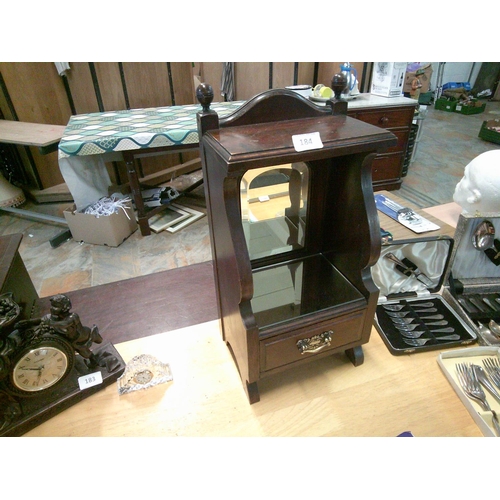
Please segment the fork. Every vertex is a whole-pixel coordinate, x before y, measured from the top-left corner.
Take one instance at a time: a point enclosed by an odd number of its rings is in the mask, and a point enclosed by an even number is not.
[[[414,321],[437,320],[443,320],[444,316],[441,314],[436,314],[438,315],[424,316],[419,316],[418,318],[410,317],[412,318],[400,317],[393,317],[391,318],[394,324],[410,324]]]
[[[394,318],[403,318],[410,314],[414,312],[418,314],[419,313],[434,313],[438,311],[436,308],[426,308],[428,309],[424,309],[420,310],[416,309],[408,311],[394,311],[386,310],[386,314],[391,317]]]
[[[392,311],[400,311],[404,308],[407,307],[407,304],[382,304],[382,307],[387,310]],[[415,308],[421,308],[421,307],[425,308],[432,307],[434,306],[433,302],[427,302],[423,303],[418,303],[413,306]]]
[[[421,346],[432,340],[441,341],[454,340],[458,340],[460,339],[460,335],[456,334],[455,335],[451,335],[432,338],[405,338],[403,339],[406,344],[414,346]]]
[[[483,410],[492,413],[492,422],[497,436],[500,436],[500,426],[496,412],[492,410],[486,399],[486,396],[482,388],[479,383],[476,375],[470,364],[462,363],[458,363],[456,366],[457,378],[465,394],[471,399],[477,402]]]
[[[483,361],[483,365],[488,375],[496,387],[500,389],[500,364],[496,358],[485,358]]]

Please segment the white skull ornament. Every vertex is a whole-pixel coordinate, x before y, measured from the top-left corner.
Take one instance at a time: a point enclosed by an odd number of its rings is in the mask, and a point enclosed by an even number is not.
[[[500,213],[500,150],[493,150],[481,154],[472,160],[465,168],[463,177],[457,185],[452,199],[461,206],[463,211],[471,214],[480,213]]]

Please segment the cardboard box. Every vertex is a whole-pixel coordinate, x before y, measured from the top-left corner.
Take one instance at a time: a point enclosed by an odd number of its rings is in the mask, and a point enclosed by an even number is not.
[[[412,82],[417,76],[422,86],[420,89],[420,93],[427,93],[430,89],[430,85],[431,77],[433,72],[431,63],[424,66],[413,72],[406,72],[403,90],[404,93],[409,93],[411,90]],[[423,74],[416,75],[417,71],[419,72],[423,71]]]
[[[398,97],[402,95],[407,63],[408,62],[374,62],[371,89],[371,94],[387,97]]]
[[[137,229],[137,222],[133,211],[131,207],[126,207],[125,210],[120,209],[118,212],[111,215],[98,217],[80,212],[76,212],[76,207],[74,204],[63,212],[74,240],[87,243],[117,247],[129,236]]]

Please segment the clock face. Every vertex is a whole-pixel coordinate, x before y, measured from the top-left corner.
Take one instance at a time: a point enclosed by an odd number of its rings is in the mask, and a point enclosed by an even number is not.
[[[14,363],[11,374],[11,383],[14,389],[23,393],[29,393],[33,394],[47,389],[53,386],[63,379],[67,373],[71,370],[73,363],[73,352],[69,345],[57,342],[43,341],[37,345],[29,348],[23,351]]]

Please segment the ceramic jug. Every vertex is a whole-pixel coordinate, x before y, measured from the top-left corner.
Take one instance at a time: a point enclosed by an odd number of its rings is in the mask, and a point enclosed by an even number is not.
[[[347,97],[355,93],[359,93],[359,90],[357,90],[357,82],[358,84],[357,75],[357,70],[348,62],[347,62],[340,66],[341,73],[346,77],[348,83],[342,94]]]

